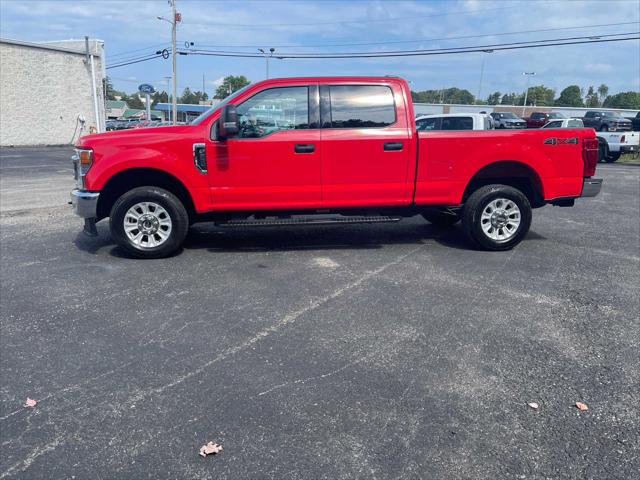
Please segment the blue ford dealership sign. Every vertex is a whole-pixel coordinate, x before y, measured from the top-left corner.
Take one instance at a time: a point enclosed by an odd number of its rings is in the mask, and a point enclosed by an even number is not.
[[[140,84],[138,88],[141,93],[145,93],[150,94],[155,92],[155,90],[153,86],[149,84]]]

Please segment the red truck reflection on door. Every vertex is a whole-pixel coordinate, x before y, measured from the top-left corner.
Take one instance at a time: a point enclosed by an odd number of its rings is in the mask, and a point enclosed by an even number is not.
[[[443,227],[462,221],[462,229],[472,241],[489,250],[507,250],[522,241],[530,226],[532,209],[548,204],[571,206],[576,198],[597,195],[602,180],[593,178],[597,161],[597,141],[591,129],[488,131],[445,131],[417,132],[408,83],[396,77],[315,77],[264,80],[238,91],[188,125],[111,132],[81,137],[77,144],[74,165],[77,187],[72,193],[73,208],[85,221],[85,232],[95,234],[95,222],[109,217],[113,239],[133,257],[155,258],[170,255],[180,248],[192,223],[209,220],[226,227],[398,221],[403,217],[421,214],[430,222]]]

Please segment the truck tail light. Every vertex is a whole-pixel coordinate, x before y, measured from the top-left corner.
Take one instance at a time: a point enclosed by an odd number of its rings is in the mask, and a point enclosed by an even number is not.
[[[624,143],[625,141],[625,135],[622,135],[620,139],[620,143]]]
[[[598,140],[595,138],[584,138],[583,141],[583,145],[582,154],[584,165],[584,177],[591,177],[595,175],[596,167],[598,160]]]

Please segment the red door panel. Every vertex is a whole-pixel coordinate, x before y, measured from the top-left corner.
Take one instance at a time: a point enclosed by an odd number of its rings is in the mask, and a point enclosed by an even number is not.
[[[283,130],[261,138],[229,139],[225,141],[212,141],[207,147],[207,154],[213,210],[253,210],[299,208],[316,208],[321,206],[321,147],[319,130]],[[304,145],[308,151],[313,144],[313,152],[304,151],[300,153],[296,153],[296,145]]]

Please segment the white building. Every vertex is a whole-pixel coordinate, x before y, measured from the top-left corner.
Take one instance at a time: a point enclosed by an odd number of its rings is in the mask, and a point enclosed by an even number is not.
[[[75,40],[41,43],[34,43],[0,38],[0,146],[55,145],[68,145],[74,142],[81,133],[88,133],[93,127],[98,131],[104,131],[105,110],[104,93],[104,41],[90,40],[87,45],[84,40]]]

